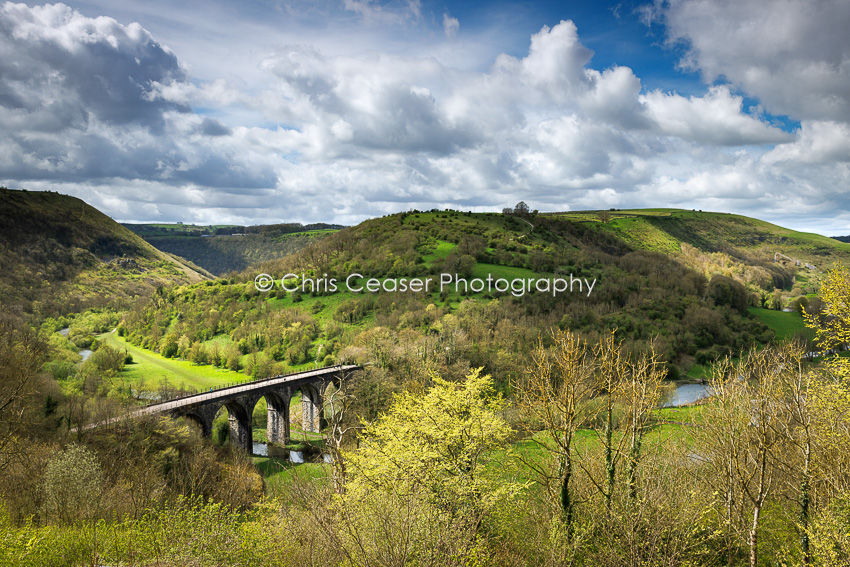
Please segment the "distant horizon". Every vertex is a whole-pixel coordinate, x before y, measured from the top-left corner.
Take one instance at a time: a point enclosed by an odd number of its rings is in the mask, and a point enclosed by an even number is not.
[[[242,226],[246,227],[259,226],[269,226],[277,224],[298,223],[303,225],[318,224],[339,224],[320,221],[314,221],[308,222],[283,220],[277,223],[247,224],[240,224],[208,223],[201,224],[178,221],[171,222],[167,221],[128,221],[113,219],[116,222],[123,225],[131,224],[138,225],[152,225],[156,224],[165,225],[177,225],[201,227],[215,227]],[[815,234],[833,239],[841,237],[850,236],[850,233],[846,234],[841,234],[829,235],[816,232],[797,230],[791,227],[780,225],[776,225],[796,232],[803,233]],[[600,212],[608,209],[602,210],[551,211],[541,211],[540,214],[579,213],[588,212],[586,213]],[[737,213],[728,213],[721,211],[698,211],[698,212],[735,215]],[[754,216],[741,215],[737,215],[758,220],[769,222]],[[478,212],[472,214],[500,214],[496,212]],[[633,210],[643,210],[652,209],[652,207],[645,209],[623,209],[624,211]],[[339,225],[348,228],[357,225]],[[408,211],[401,211],[392,214],[397,214]],[[674,209],[677,210],[692,210],[690,209]],[[372,218],[381,218],[379,217],[369,217]]]
[[[400,210],[362,219],[357,223],[345,224],[323,220],[315,220],[307,221],[295,219],[282,219],[270,222],[244,223],[206,222],[202,223],[180,220],[126,220],[113,217],[81,197],[46,189],[40,192],[51,192],[67,196],[79,198],[91,206],[96,208],[120,224],[131,224],[144,225],[165,224],[204,227],[214,227],[241,226],[245,227],[295,223],[305,225],[317,224],[338,225],[345,227],[351,227],[371,219],[403,213],[422,212],[429,212],[433,210],[410,209]],[[539,210],[530,205],[530,210],[535,210],[540,214],[595,213],[604,212],[657,211],[685,211],[743,216],[770,223],[780,227],[798,232],[815,234],[829,238],[834,238],[850,236],[850,228],[846,234],[836,234],[832,235],[812,230],[805,230],[781,224],[753,215],[748,215],[727,211],[655,206],[641,207],[594,209],[582,209],[553,211]],[[489,211],[441,208],[436,210],[440,212],[451,210],[458,212],[468,212],[476,214],[502,214],[502,209]],[[14,191],[39,192],[33,190],[5,187]],[[507,204],[503,208],[512,206]]]

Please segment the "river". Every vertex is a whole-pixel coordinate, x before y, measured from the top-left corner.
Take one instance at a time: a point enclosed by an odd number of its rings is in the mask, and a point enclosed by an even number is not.
[[[78,351],[81,356],[83,361],[87,360],[90,355],[91,355],[93,351],[89,349],[83,349]],[[68,338],[70,329],[71,328],[67,327],[59,330],[58,332],[66,338]]]
[[[691,383],[687,384],[681,384],[677,386],[670,398],[663,405],[663,407],[675,407],[689,404],[712,395],[712,390],[710,386],[700,383]]]

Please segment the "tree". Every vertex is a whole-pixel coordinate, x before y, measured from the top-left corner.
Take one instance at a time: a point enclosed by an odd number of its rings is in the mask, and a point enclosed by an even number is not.
[[[14,444],[14,440],[27,425],[26,416],[28,411],[33,408],[32,397],[40,390],[39,371],[46,358],[48,347],[33,330],[29,328],[22,322],[8,315],[1,315],[0,320],[0,472],[9,464],[9,450]],[[37,403],[44,403],[40,399]]]
[[[396,396],[391,408],[382,417],[363,428],[359,449],[345,453],[347,468],[345,491],[330,499],[315,499],[306,492],[303,497],[315,526],[350,565],[471,565],[478,555],[482,520],[498,505],[508,505],[519,489],[519,484],[502,480],[487,470],[487,463],[495,450],[507,442],[512,430],[499,415],[504,403],[495,393],[491,379],[477,370],[470,373],[462,383],[451,383],[432,374],[433,386],[424,392],[406,392]],[[296,494],[302,492],[296,484]]]
[[[810,371],[804,370],[802,361],[809,348],[806,342],[796,341],[777,346],[779,388],[774,391],[778,396],[774,401],[772,407],[774,411],[770,424],[785,443],[781,463],[787,477],[786,483],[796,498],[799,508],[800,547],[803,565],[808,565],[811,559],[810,548],[810,511],[813,474],[816,465],[813,461],[817,450],[816,419],[812,412],[819,404],[823,380]]]
[[[422,492],[441,508],[466,515],[471,521],[477,521],[483,511],[516,488],[510,483],[496,483],[482,473],[492,451],[504,445],[512,433],[511,427],[498,415],[504,403],[495,393],[490,375],[481,376],[480,369],[471,372],[462,384],[451,383],[433,375],[434,386],[422,394],[407,392],[397,396],[390,410],[381,418],[365,427],[358,450],[347,454],[349,474],[346,491],[379,491],[397,493]]]
[[[616,424],[614,419],[615,401],[618,396],[628,371],[628,360],[622,349],[622,341],[615,340],[615,330],[606,334],[594,347],[593,352],[596,359],[595,380],[595,387],[597,391],[601,392],[604,398],[602,409],[604,422],[603,429],[600,438],[603,448],[605,463],[605,478],[602,483],[597,480],[587,471],[592,482],[603,496],[606,504],[606,509],[610,511],[613,497],[616,474],[616,468],[625,436],[621,436],[619,441],[615,447],[614,430]]]
[[[708,476],[720,483],[718,492],[724,494],[727,526],[728,562],[734,564],[734,529],[736,509],[743,524],[749,524],[745,529],[751,567],[756,567],[758,560],[759,530],[763,509],[768,498],[775,490],[791,426],[791,418],[808,419],[800,411],[789,412],[786,377],[794,374],[793,356],[781,348],[772,346],[750,353],[736,362],[725,359],[715,367],[709,383],[715,397],[715,402],[704,406],[703,428],[699,431],[703,454],[714,474]],[[749,522],[744,518],[748,507],[751,515]],[[800,388],[802,384],[792,385],[792,389]]]
[[[63,522],[69,522],[80,519],[85,520],[91,519],[96,515],[103,484],[103,476],[101,467],[95,454],[83,446],[72,445],[54,456],[46,466],[44,478],[45,510],[48,516]]]
[[[746,290],[743,285],[728,277],[720,275],[715,275],[710,280],[707,291],[707,296],[712,299],[715,305],[726,305],[742,313],[746,311],[748,300],[748,295]]]
[[[799,411],[802,431],[795,435],[797,451],[806,456],[800,491],[800,524],[804,529],[801,544],[804,550],[804,560],[808,560],[809,534],[813,551],[818,552],[825,562],[837,565],[846,562],[846,551],[838,551],[848,540],[846,526],[848,494],[850,494],[850,360],[839,356],[838,352],[846,349],[850,338],[850,271],[847,267],[836,265],[827,274],[820,287],[820,298],[815,309],[805,309],[803,315],[808,327],[814,329],[816,345],[823,350],[832,349],[835,355],[827,360],[830,371],[812,377],[800,388],[804,390]],[[818,476],[822,487],[822,500],[833,500],[832,504],[810,529],[809,523],[812,515],[809,509],[810,502],[814,500],[810,495],[811,483]]]
[[[346,457],[343,450],[343,445],[353,432],[362,429],[362,426],[352,422],[351,417],[356,400],[351,393],[349,384],[341,376],[338,388],[330,384],[325,392],[324,401],[324,408],[327,418],[327,424],[325,436],[325,446],[330,454],[334,489],[338,493],[343,493],[345,489],[346,471]]]
[[[475,235],[464,235],[459,242],[457,249],[462,256],[467,255],[477,259],[486,249],[486,242],[481,236]]]
[[[574,510],[574,499],[571,489],[573,473],[573,440],[580,424],[582,408],[590,398],[594,390],[592,361],[586,342],[571,332],[557,331],[552,333],[553,347],[549,349],[545,348],[541,337],[533,353],[531,365],[513,385],[517,400],[527,426],[531,429],[543,429],[543,435],[531,438],[553,456],[554,471],[531,461],[526,463],[540,475],[560,509],[562,519],[569,534],[573,522]]]
[[[738,487],[735,474],[735,464],[741,449],[743,432],[747,426],[740,410],[744,384],[735,376],[732,362],[728,358],[718,362],[714,368],[709,381],[714,397],[713,404],[702,407],[706,427],[696,430],[703,457],[710,472],[706,477],[710,482],[714,482],[716,493],[722,495],[725,518],[727,554],[727,562],[730,567],[735,564],[736,519],[735,515],[738,508]]]
[[[825,349],[845,350],[850,342],[850,268],[836,265],[827,275],[821,284],[820,295],[822,300],[821,309],[818,313],[804,311],[803,316],[808,326],[815,329],[817,343]],[[850,360],[835,355],[828,362],[830,368],[839,376],[844,379],[850,378]]]
[[[637,471],[641,458],[641,451],[643,438],[650,426],[650,412],[657,406],[661,396],[661,382],[666,374],[666,365],[656,354],[654,344],[648,352],[642,352],[635,359],[628,362],[628,374],[623,384],[623,394],[628,407],[628,417],[627,430],[629,446],[627,465],[627,481],[630,499],[634,502],[637,498]]]

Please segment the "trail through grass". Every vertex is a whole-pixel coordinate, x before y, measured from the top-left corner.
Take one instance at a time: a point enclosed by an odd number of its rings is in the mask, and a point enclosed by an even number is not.
[[[137,386],[142,383],[147,389],[155,389],[163,378],[173,386],[205,390],[225,384],[246,382],[251,379],[244,374],[208,365],[197,365],[188,361],[165,358],[158,354],[132,345],[113,331],[97,336],[101,343],[109,345],[123,351],[126,350],[133,358],[133,363],[125,366],[123,373],[128,382]]]

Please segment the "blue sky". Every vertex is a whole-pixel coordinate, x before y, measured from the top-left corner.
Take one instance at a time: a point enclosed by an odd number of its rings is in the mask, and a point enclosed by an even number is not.
[[[676,207],[735,212],[823,234],[850,234],[850,4],[844,0],[774,0],[768,9],[758,0],[651,0],[644,2],[463,2],[336,0],[234,2],[221,0],[151,1],[96,0],[63,4],[9,3],[0,6],[0,131],[0,184],[16,188],[49,189],[79,196],[118,220],[254,224],[287,221],[355,223],[369,217],[416,208],[447,207],[494,212],[522,200],[543,211],[639,207]]]

